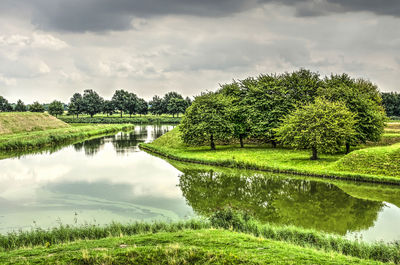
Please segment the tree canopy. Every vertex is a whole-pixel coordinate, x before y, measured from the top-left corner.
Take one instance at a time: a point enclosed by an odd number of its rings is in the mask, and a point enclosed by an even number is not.
[[[57,117],[58,115],[62,115],[64,112],[64,105],[60,101],[54,100],[54,101],[50,103],[48,111],[49,113],[50,114]]]
[[[29,105],[29,111],[32,112],[39,112],[43,113],[45,110],[44,106],[38,102],[36,100],[33,104]]]
[[[314,103],[310,103],[302,107],[297,109],[285,117],[281,126],[276,129],[277,139],[282,143],[298,149],[312,149],[312,160],[318,159],[318,152],[333,153],[337,151],[350,139],[356,134],[354,127],[355,123],[354,114],[348,110],[344,103],[338,102],[332,102],[322,98],[317,98]]]
[[[102,110],[102,105],[104,101],[96,92],[90,89],[86,90],[85,89],[82,99],[82,108],[83,112],[88,114],[92,117],[96,114],[101,112]]]
[[[0,97],[0,112],[9,112],[13,110],[13,109],[11,105],[8,101],[8,100],[1,96]]]
[[[22,100],[19,99],[17,102],[17,103],[14,109],[17,112],[23,112],[27,111],[27,107],[26,106],[22,101]]]

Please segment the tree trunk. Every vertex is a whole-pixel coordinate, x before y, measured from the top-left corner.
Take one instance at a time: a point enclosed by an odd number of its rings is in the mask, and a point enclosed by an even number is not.
[[[216,150],[215,144],[214,141],[213,134],[211,134],[210,139],[211,150]]]
[[[312,148],[312,155],[311,160],[318,160],[317,148],[314,146]]]
[[[78,112],[76,115],[77,119],[79,116]]]
[[[130,119],[132,117],[132,113],[130,113]]]
[[[243,140],[243,135],[241,134],[239,135],[240,143],[240,147],[243,148],[244,147]]]
[[[93,118],[93,115],[95,114],[90,114],[91,118]]]
[[[275,140],[273,140],[271,141],[273,148],[276,148],[277,146],[277,144]]]
[[[348,143],[346,143],[346,153],[347,155],[350,151],[350,144]]]
[[[121,109],[120,114],[121,119],[122,117],[123,111]]]

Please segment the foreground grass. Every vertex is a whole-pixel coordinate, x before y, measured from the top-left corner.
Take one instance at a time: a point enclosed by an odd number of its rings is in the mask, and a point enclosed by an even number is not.
[[[312,230],[289,226],[279,226],[271,224],[261,224],[246,214],[234,211],[230,209],[225,209],[214,213],[208,220],[194,220],[176,223],[137,223],[124,225],[114,224],[102,227],[98,226],[73,227],[63,226],[49,230],[38,229],[33,231],[13,233],[4,236],[0,235],[0,263],[17,264],[21,263],[104,264],[205,264],[263,264],[268,263],[299,264],[351,264],[355,263],[370,264],[376,264],[380,262],[400,263],[400,250],[397,244],[376,243],[372,244],[348,240],[341,237]]]
[[[354,151],[348,155],[341,154],[329,155],[320,155],[320,160],[314,161],[309,159],[310,155],[309,151],[303,150],[295,150],[280,148],[272,148],[268,146],[252,145],[248,145],[244,148],[234,145],[228,145],[218,146],[217,150],[213,151],[207,146],[194,147],[186,146],[182,142],[178,128],[176,128],[149,144],[140,144],[141,147],[174,160],[219,166],[272,171],[284,173],[293,173],[323,177],[335,177],[348,179],[396,184],[400,184],[400,144],[370,148]],[[367,153],[371,156],[361,156],[360,153]],[[352,158],[358,157],[357,161]],[[355,161],[351,163],[348,161]]]
[[[274,264],[380,264],[380,262],[352,257],[333,252],[329,253],[315,249],[300,247],[284,242],[275,241],[223,230],[211,230],[188,230],[170,233],[163,233],[129,236],[114,237],[97,240],[87,240],[66,244],[28,249],[22,249],[0,253],[0,264],[7,264],[112,264],[265,264],[269,263]]]
[[[3,151],[29,150],[57,145],[63,143],[95,136],[107,134],[124,130],[132,129],[134,125],[120,124],[106,124],[102,125],[94,125],[72,126],[68,126],[64,128],[51,129],[40,131],[26,132],[10,134],[0,134],[0,150]]]
[[[59,128],[65,128],[69,126],[67,124],[48,114],[44,113],[18,112],[9,112],[4,113],[0,112],[0,135],[6,134],[10,134],[26,132],[40,131]]]

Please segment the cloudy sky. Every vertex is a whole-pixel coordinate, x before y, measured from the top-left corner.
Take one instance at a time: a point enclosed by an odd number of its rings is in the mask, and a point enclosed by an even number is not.
[[[88,88],[94,89],[106,98],[111,97],[114,91],[121,88],[132,91],[146,99],[173,90],[188,96],[196,95],[205,90],[215,90],[219,84],[263,73],[291,71],[303,67],[325,74],[346,72],[355,77],[365,77],[377,84],[382,91],[400,91],[400,0],[285,0],[279,1],[265,0],[61,0],[0,0],[0,94],[13,102],[20,98],[28,104],[36,100],[43,102],[59,99],[68,102],[72,94]]]

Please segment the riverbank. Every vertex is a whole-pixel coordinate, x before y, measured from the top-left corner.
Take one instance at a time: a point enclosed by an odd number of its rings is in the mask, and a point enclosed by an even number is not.
[[[301,264],[378,264],[382,262],[389,262],[398,263],[400,259],[398,246],[380,243],[368,244],[360,242],[347,240],[337,236],[299,228],[266,224],[262,225],[245,215],[228,210],[224,210],[214,214],[209,220],[195,220],[178,223],[138,223],[127,225],[114,224],[104,227],[95,226],[75,227],[60,227],[49,231],[39,230],[4,236],[0,236],[0,263],[5,264],[47,263],[68,264],[72,263],[85,264],[179,264],[183,263],[192,264],[263,264],[268,263]]]
[[[127,116],[120,117],[118,116],[111,116],[97,115],[93,117],[87,116],[76,117],[74,116],[60,116],[59,119],[67,123],[84,123],[107,124],[176,124],[180,123],[181,119],[180,117],[161,116],[155,115],[144,115],[140,116],[136,115],[131,117]]]
[[[221,145],[217,146],[217,150],[210,150],[208,146],[200,146],[194,147],[185,145],[180,138],[178,127],[152,142],[148,144],[141,144],[140,147],[145,150],[152,152],[173,160],[207,165],[256,170],[269,171],[279,173],[288,173],[316,177],[331,178],[400,185],[400,144],[396,144],[387,146],[369,147],[364,149],[356,150],[347,155],[343,154],[326,155],[321,155],[319,160],[313,161],[309,159],[310,155],[308,151],[304,150],[295,150],[283,148],[273,148],[268,145],[246,145],[245,148],[241,148],[237,145]]]
[[[92,125],[70,126],[63,128],[53,129],[49,129],[41,131],[25,132],[9,134],[0,134],[0,151],[22,151],[38,149],[45,147],[49,147],[79,139],[83,140],[87,138],[118,132],[119,131],[133,129],[134,125],[124,124],[106,124],[102,125]]]

